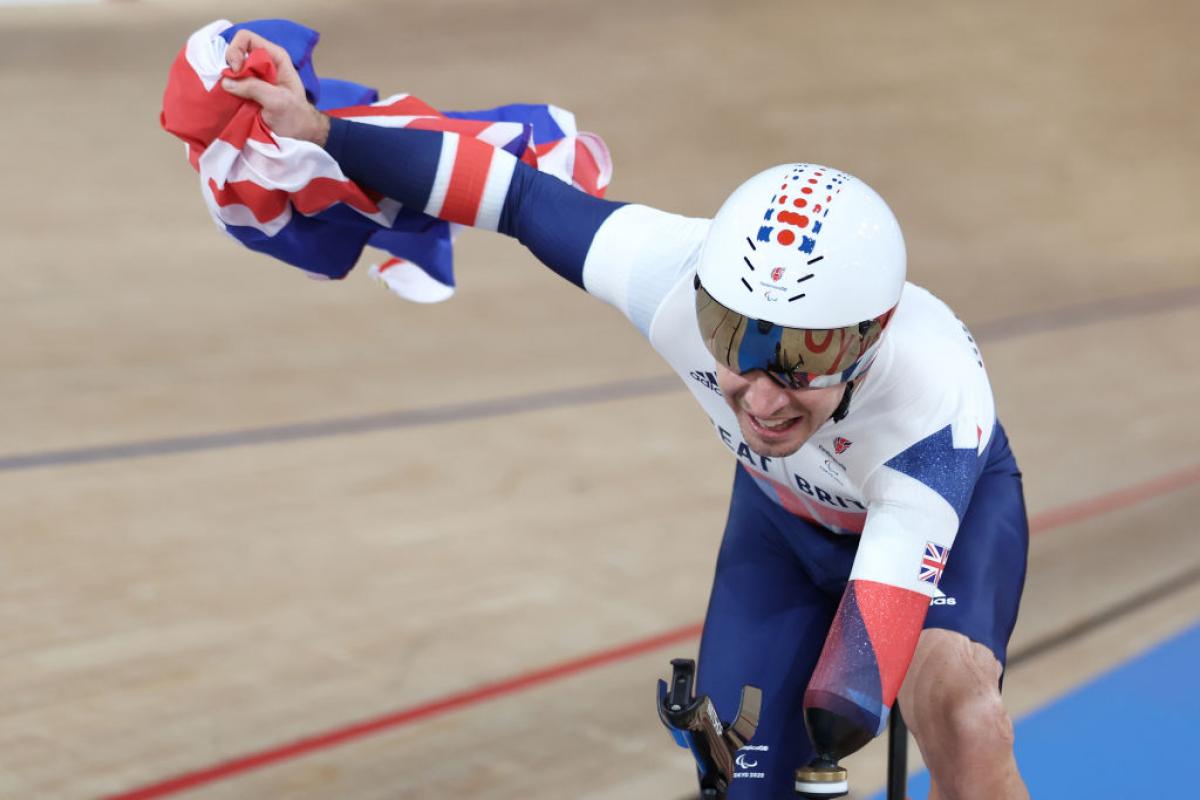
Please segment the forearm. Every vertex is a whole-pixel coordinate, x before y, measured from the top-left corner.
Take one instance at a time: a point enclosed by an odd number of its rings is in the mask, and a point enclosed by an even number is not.
[[[550,268],[581,287],[583,262],[598,228],[621,204],[600,200],[525,165],[510,154],[478,140],[452,133],[383,127],[332,119],[324,146],[351,180],[401,202],[404,207],[452,222],[498,231],[517,238]]]
[[[806,718],[818,752],[832,754],[836,759],[856,750],[883,730],[889,710],[896,697],[918,642],[929,600],[923,593],[869,580],[851,580],[844,594],[804,699]]]
[[[844,735],[847,724],[858,731],[855,749],[883,730],[918,643],[938,577],[927,575],[928,548],[939,542],[948,551],[958,524],[952,508],[930,491],[908,486],[906,490],[870,500],[868,515],[848,583],[805,696],[806,720],[821,718],[828,722],[830,713]],[[887,488],[882,478],[869,484],[873,490]]]

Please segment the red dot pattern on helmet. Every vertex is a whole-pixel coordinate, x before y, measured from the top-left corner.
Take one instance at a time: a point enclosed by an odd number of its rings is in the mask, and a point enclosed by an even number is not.
[[[788,174],[771,200],[755,240],[759,242],[773,242],[785,247],[795,246],[804,253],[813,254],[823,222],[829,211],[830,204],[849,178],[843,173],[825,170],[808,164],[796,164],[790,168]],[[824,201],[810,204],[814,191],[825,190]],[[755,241],[747,237],[753,250]],[[806,209],[805,213],[798,213],[794,209]]]

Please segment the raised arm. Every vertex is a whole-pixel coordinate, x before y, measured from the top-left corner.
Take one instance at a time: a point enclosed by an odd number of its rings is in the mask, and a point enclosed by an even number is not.
[[[551,269],[582,288],[584,262],[599,227],[621,204],[596,198],[523,163],[510,154],[478,140],[454,133],[382,127],[331,119],[325,147],[350,179],[399,201],[402,205],[444,220],[500,232],[517,238]]]
[[[507,153],[470,137],[432,131],[386,128],[330,118],[310,104],[287,51],[251,31],[240,30],[225,51],[230,75],[221,84],[228,93],[259,103],[263,121],[276,135],[312,142],[325,148],[348,177],[411,208],[445,220],[497,231],[516,237],[555,272],[621,311],[647,336],[660,304],[672,287],[691,273],[708,229],[709,220],[683,217],[640,205],[624,205],[595,198],[525,165]]]
[[[519,162],[513,155],[471,137],[433,131],[388,128],[344,121],[321,114],[309,101],[287,51],[251,31],[242,29],[234,36],[225,55],[232,73],[239,74],[251,62],[262,77],[225,78],[221,86],[230,93],[259,103],[263,120],[276,135],[309,141],[324,147],[351,180],[396,200],[409,209],[452,222],[498,231],[516,237],[550,268],[582,288],[584,259],[600,226],[622,204],[601,200]]]

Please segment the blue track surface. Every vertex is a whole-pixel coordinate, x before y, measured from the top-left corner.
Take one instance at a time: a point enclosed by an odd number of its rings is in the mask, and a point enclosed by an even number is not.
[[[1085,798],[1091,800],[1114,798],[1198,798],[1197,760],[1200,756],[1197,722],[1200,713],[1200,623],[1017,721],[1015,755],[1033,798]],[[909,780],[909,797],[925,798],[929,789],[929,775],[924,771]],[[882,791],[870,800],[884,800]]]

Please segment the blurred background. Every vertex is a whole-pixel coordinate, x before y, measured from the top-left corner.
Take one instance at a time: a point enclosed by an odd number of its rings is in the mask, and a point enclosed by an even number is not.
[[[419,97],[444,110],[552,101],[606,139],[616,163],[609,197],[707,217],[743,178],[780,161],[824,162],[866,179],[890,202],[907,236],[911,280],[942,296],[977,333],[1025,482],[1034,533],[1028,582],[1004,688],[1033,796],[1113,796],[1135,772],[1112,768],[1131,748],[1151,764],[1137,784],[1153,796],[1188,796],[1194,783],[1179,747],[1195,738],[1196,690],[1186,681],[1200,664],[1200,429],[1191,406],[1200,389],[1195,333],[1200,302],[1200,60],[1194,42],[1200,7],[1184,2],[947,3],[478,0],[332,3],[130,0],[98,3],[0,4],[0,261],[0,531],[0,798],[397,798],[672,798],[694,794],[689,755],[675,748],[655,717],[652,688],[672,657],[694,655],[734,466],[683,388],[623,317],[561,281],[506,238],[469,230],[456,245],[458,295],[440,306],[409,305],[372,283],[362,266],[341,283],[323,283],[236,245],[211,223],[181,145],[157,124],[168,67],[190,33],[213,20],[287,16],[321,31],[317,72]],[[849,762],[856,798],[870,797],[884,782],[879,742]]]

